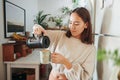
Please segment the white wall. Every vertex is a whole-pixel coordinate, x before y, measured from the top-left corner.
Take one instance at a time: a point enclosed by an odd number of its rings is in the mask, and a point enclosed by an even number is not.
[[[62,7],[66,7],[66,6],[70,8],[72,8],[72,0],[71,1],[69,0],[63,0],[65,1],[61,0],[38,0],[38,6],[39,10],[44,10],[45,13],[48,13],[53,15],[53,16],[55,15],[59,15],[61,13],[60,10]]]

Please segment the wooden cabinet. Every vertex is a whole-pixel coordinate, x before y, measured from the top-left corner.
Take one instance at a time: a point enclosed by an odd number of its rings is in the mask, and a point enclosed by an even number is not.
[[[4,44],[2,45],[3,51],[3,61],[14,61],[14,44]]]
[[[6,44],[2,44],[3,52],[3,61],[13,61],[17,59],[18,58],[23,57],[27,55],[33,51],[27,47],[25,43],[4,43]]]

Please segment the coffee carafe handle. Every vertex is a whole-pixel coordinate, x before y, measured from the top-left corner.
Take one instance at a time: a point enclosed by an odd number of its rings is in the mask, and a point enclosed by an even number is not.
[[[42,31],[41,35],[37,35],[38,39],[40,36],[44,36],[44,33]],[[35,34],[32,34],[33,38],[36,39]]]
[[[41,35],[44,36],[44,33],[42,31]]]
[[[33,35],[32,33],[33,37],[34,39],[35,37],[34,33]]]

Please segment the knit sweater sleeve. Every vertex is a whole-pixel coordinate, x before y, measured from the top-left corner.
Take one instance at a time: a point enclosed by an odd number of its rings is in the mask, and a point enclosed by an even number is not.
[[[45,30],[47,31],[47,35],[50,39],[50,43],[49,50],[52,50],[50,51],[54,52],[58,42],[61,37],[64,33],[64,31],[56,30]]]
[[[88,53],[90,54],[88,55],[87,56],[85,60],[82,64],[78,62],[77,63],[73,63],[72,66],[73,67],[69,70],[65,68],[64,73],[66,76],[68,80],[91,80],[94,69],[95,63],[95,48],[92,48]]]

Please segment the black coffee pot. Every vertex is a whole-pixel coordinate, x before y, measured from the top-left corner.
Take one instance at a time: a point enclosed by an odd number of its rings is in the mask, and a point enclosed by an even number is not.
[[[48,48],[50,44],[50,40],[48,36],[44,36],[43,32],[42,34],[38,36],[38,34],[36,38],[34,34],[33,33],[33,37],[27,39],[26,43],[29,48]]]

